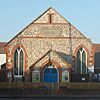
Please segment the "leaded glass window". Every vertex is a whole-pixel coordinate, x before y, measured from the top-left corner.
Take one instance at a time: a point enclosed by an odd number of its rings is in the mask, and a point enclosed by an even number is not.
[[[24,74],[24,54],[22,49],[21,48],[17,48],[14,55],[14,75],[21,76]]]
[[[87,74],[87,65],[86,67],[87,63],[87,57],[86,52],[84,48],[80,48],[77,53],[77,73],[80,74]]]
[[[16,49],[14,56],[14,75],[17,75],[18,73],[18,53]]]
[[[80,52],[78,50],[77,57],[77,73],[80,73],[81,69],[81,68],[80,65],[81,67],[81,63],[80,59],[81,61],[80,56]]]
[[[86,62],[86,54],[84,50],[82,53],[82,73],[85,74],[87,73]]]
[[[20,61],[19,61],[20,63],[19,66],[20,64],[19,69],[19,74],[22,75],[23,75],[23,51],[21,49],[20,54]]]

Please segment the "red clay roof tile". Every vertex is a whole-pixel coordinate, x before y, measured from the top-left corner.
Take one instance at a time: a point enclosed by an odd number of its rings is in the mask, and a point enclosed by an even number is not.
[[[4,46],[8,43],[6,42],[0,42],[0,54],[5,54]]]

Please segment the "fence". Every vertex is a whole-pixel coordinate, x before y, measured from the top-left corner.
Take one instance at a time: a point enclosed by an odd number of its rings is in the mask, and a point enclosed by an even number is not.
[[[92,83],[94,82],[90,83],[92,82],[84,83],[79,82],[77,83],[37,83],[25,82],[21,83],[23,82],[16,83],[14,82],[12,83],[11,83],[4,82],[0,83],[0,89],[1,91],[5,90],[4,91],[6,90],[13,91],[14,94],[14,91],[17,92],[23,91],[24,94],[26,90],[26,94],[28,93],[32,94],[31,93],[34,95],[45,95],[43,94],[48,95],[48,94],[51,95],[59,95],[57,94],[62,95],[75,94],[79,93],[78,94],[84,93],[82,94],[88,94],[92,92],[96,94],[98,94],[98,92],[100,96],[100,84],[100,83],[94,83],[96,82]],[[80,91],[81,90],[83,91]]]
[[[36,83],[26,82],[11,82],[13,83],[7,82],[0,82],[0,88],[18,88],[22,89],[20,88],[25,89],[30,89],[40,87],[46,87],[54,89],[59,89],[61,87],[66,87],[68,89],[100,89],[100,83],[98,82],[84,82],[86,83],[82,82],[77,82],[63,83],[44,83],[40,82]]]

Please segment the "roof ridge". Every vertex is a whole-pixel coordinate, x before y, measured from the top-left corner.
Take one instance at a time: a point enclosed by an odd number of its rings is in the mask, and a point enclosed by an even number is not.
[[[46,10],[39,16],[29,24],[19,32],[17,33],[19,34],[17,34],[8,42],[7,43],[5,46],[7,45],[15,38],[19,35],[27,28],[32,24],[44,14],[50,9],[54,9],[51,7],[50,7]]]

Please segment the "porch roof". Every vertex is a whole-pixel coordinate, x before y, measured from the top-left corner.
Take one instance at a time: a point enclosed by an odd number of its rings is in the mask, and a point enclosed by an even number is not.
[[[71,68],[71,64],[73,64],[70,62],[73,62],[69,60],[64,58],[64,56],[61,56],[59,52],[51,50],[48,51],[41,57],[29,67],[32,68],[33,67],[40,61],[47,55],[51,52],[53,52],[56,56],[57,54],[57,57],[61,59],[61,61],[65,63],[67,66]],[[66,57],[69,57],[66,55],[65,53]]]

